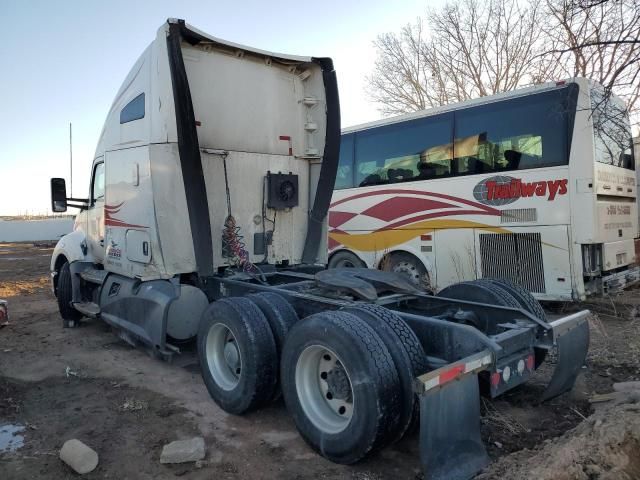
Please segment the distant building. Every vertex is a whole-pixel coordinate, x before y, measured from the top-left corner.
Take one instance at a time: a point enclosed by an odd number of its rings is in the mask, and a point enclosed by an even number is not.
[[[0,218],[0,242],[40,241],[58,240],[61,236],[73,231],[73,218],[65,218],[52,218],[35,220],[13,219],[9,220]]]

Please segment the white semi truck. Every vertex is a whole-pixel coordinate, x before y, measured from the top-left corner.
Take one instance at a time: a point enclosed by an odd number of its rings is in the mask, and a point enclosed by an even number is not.
[[[534,298],[521,288],[498,279],[467,282],[447,287],[438,296],[426,295],[398,274],[355,268],[325,270],[327,245],[326,218],[336,176],[340,138],[340,118],[336,74],[330,59],[276,54],[213,38],[180,20],[169,19],[133,67],[119,91],[108,114],[93,161],[89,198],[67,198],[64,179],[51,179],[53,211],[61,212],[71,206],[79,208],[73,232],[60,239],[51,258],[52,281],[65,327],[77,326],[82,317],[101,318],[132,343],[144,345],[161,358],[179,355],[185,343],[195,339],[204,382],[214,401],[227,411],[238,415],[269,403],[280,391],[301,435],[318,453],[338,463],[352,463],[402,437],[412,424],[420,426],[421,459],[428,479],[470,478],[489,461],[480,437],[479,384],[493,398],[527,381],[550,349],[558,348],[557,366],[544,398],[555,396],[571,388],[587,354],[589,335],[586,311],[550,322]]]

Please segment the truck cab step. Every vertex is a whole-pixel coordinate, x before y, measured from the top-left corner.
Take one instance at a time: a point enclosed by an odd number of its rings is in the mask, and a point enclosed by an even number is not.
[[[92,268],[87,270],[80,272],[80,277],[85,281],[99,285],[103,284],[105,279],[109,272],[105,270],[101,270]]]
[[[86,316],[93,318],[97,317],[100,313],[100,309],[99,305],[93,302],[75,302],[71,305],[78,311]]]

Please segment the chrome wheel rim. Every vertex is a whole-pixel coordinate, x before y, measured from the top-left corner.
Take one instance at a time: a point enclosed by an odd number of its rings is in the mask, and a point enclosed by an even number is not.
[[[412,283],[416,285],[420,285],[421,277],[420,273],[417,267],[412,263],[407,261],[403,261],[396,264],[393,268],[393,272],[406,276]]]
[[[321,345],[314,345],[306,348],[299,357],[296,365],[295,378],[298,398],[306,416],[318,429],[325,433],[336,434],[346,429],[350,422],[354,411],[354,394],[348,372],[338,356],[331,350]]]
[[[207,363],[212,376],[217,385],[224,390],[230,391],[238,385],[242,371],[242,361],[241,352],[236,339],[231,330],[221,323],[218,323],[211,326],[206,339],[206,353]]]

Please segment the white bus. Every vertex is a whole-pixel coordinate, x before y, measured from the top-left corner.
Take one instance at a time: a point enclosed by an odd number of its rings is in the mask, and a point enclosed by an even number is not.
[[[637,188],[629,120],[623,103],[617,98],[604,95],[602,87],[584,78],[553,82],[349,128],[342,131],[340,162],[329,217],[329,267],[352,266],[389,269],[409,275],[415,282],[436,291],[456,282],[480,278],[506,278],[523,286],[541,300],[581,300],[587,296],[627,286],[640,280],[634,241],[638,236]]]

